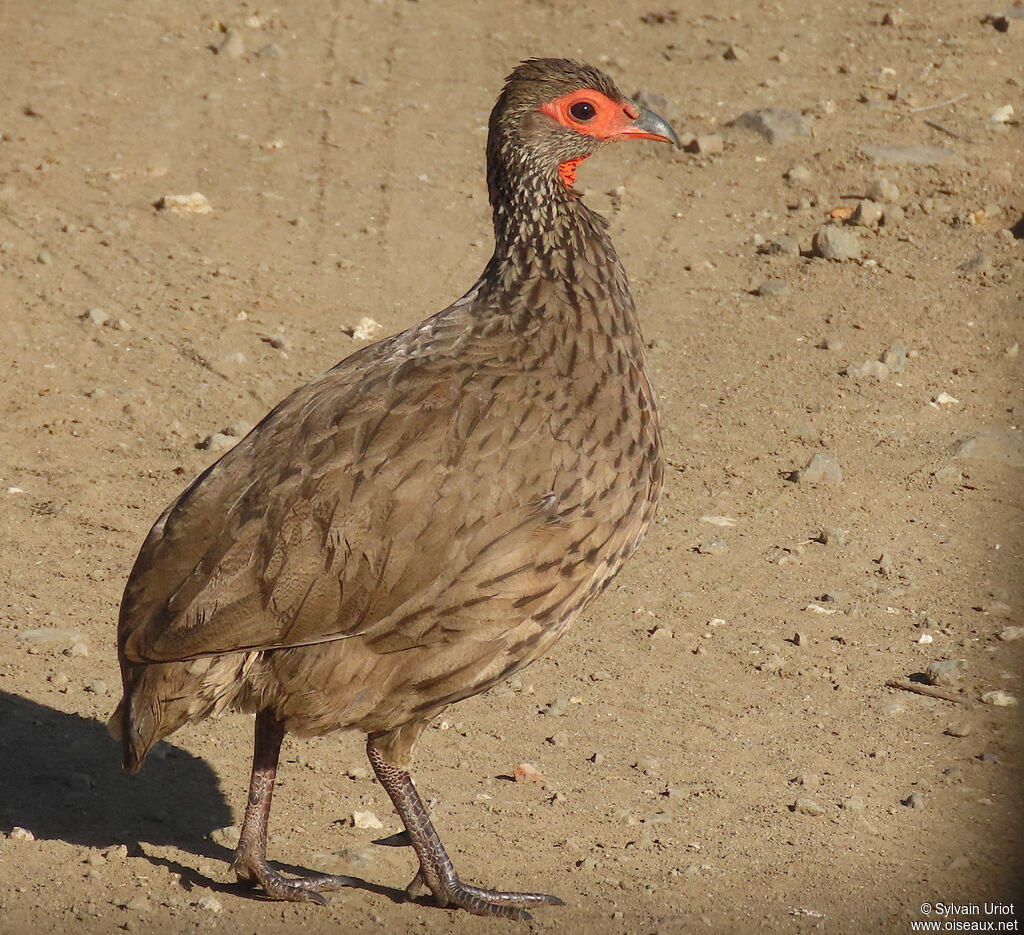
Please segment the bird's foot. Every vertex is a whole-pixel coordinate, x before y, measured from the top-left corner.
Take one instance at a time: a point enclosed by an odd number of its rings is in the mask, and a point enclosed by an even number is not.
[[[509,892],[486,889],[468,884],[455,877],[440,884],[439,891],[434,891],[434,897],[438,904],[445,908],[461,908],[475,915],[507,918],[519,921],[528,921],[533,918],[526,908],[541,905],[565,905],[564,901],[553,895],[538,893]],[[407,888],[406,893],[410,900],[429,890],[422,871],[419,871]]]
[[[270,899],[288,901],[307,901],[322,905],[327,905],[327,901],[320,893],[334,890],[353,885],[352,878],[340,875],[318,874],[294,878],[286,877],[271,867],[265,859],[256,858],[243,854],[237,854],[231,865],[239,881],[254,886],[258,885]]]

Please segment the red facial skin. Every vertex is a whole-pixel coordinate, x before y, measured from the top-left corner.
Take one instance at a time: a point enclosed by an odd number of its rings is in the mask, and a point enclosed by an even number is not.
[[[648,139],[670,142],[665,136],[648,132],[633,123],[641,116],[640,110],[629,100],[615,101],[598,91],[591,89],[581,89],[541,105],[539,110],[560,124],[582,134],[603,142],[624,139]],[[575,182],[577,168],[585,156],[559,164],[559,175],[570,190]],[[587,102],[594,108],[594,115],[585,121],[572,115],[571,108],[579,102]]]

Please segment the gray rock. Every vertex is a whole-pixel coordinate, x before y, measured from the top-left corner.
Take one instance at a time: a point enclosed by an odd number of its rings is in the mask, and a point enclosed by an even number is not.
[[[226,31],[222,40],[216,47],[216,51],[218,55],[223,56],[231,60],[237,61],[243,59],[245,55],[245,49],[244,42],[241,36],[237,31],[230,29]]]
[[[878,225],[881,221],[884,215],[884,211],[881,205],[871,200],[866,199],[860,202],[851,217],[851,222],[859,226],[868,227],[873,227]]]
[[[888,370],[895,373],[903,371],[906,365],[907,359],[907,350],[905,345],[901,342],[894,342],[881,356],[880,361],[885,364]]]
[[[957,721],[948,725],[943,734],[954,737],[965,737],[970,735],[973,730],[973,725],[965,721]]]
[[[804,164],[798,164],[790,169],[784,174],[784,178],[793,183],[806,183],[811,179],[812,175],[811,171]]]
[[[958,268],[962,271],[970,272],[986,273],[992,271],[992,263],[988,256],[983,252],[979,252],[969,259],[960,264]]]
[[[1001,631],[998,637],[1000,641],[1013,641],[1024,638],[1024,627],[1020,626],[1008,626]]]
[[[877,202],[879,201],[893,203],[899,200],[900,193],[898,188],[894,183],[883,177],[878,177],[870,180],[867,185],[866,193],[869,198]]]
[[[83,322],[97,326],[102,326],[108,321],[109,317],[103,309],[96,307],[85,310],[79,317]]]
[[[956,684],[963,676],[967,668],[967,660],[959,659],[945,659],[930,661],[925,670],[925,678],[929,684],[941,686],[951,686]]]
[[[1018,430],[1003,430],[990,428],[981,431],[958,442],[953,450],[953,454],[959,458],[993,462],[1019,467],[1024,466],[1024,434]]]
[[[797,799],[791,810],[796,813],[817,817],[825,815],[825,809],[815,801],[809,798],[802,797]]]
[[[811,457],[803,469],[798,473],[797,480],[800,483],[831,485],[836,485],[842,482],[842,473],[840,465],[835,455],[823,452],[819,452]]]
[[[882,222],[884,226],[890,227],[902,223],[905,219],[905,213],[903,208],[895,204],[890,204],[885,206]]]
[[[767,297],[781,295],[788,291],[788,285],[785,281],[774,278],[769,278],[762,283],[755,291],[758,296]]]
[[[923,808],[925,804],[924,798],[919,792],[913,791],[900,803],[911,808]]]
[[[774,145],[788,142],[798,137],[809,136],[810,132],[801,115],[797,111],[776,107],[766,107],[747,111],[735,118],[728,126],[750,130],[757,133],[770,143]]]
[[[859,258],[861,254],[860,236],[854,231],[830,225],[822,228],[815,233],[812,243],[812,249],[814,253],[826,259],[841,261]]]
[[[799,243],[797,239],[789,236],[784,236],[774,239],[763,247],[761,252],[771,255],[788,255],[795,256],[799,255],[800,251]]]
[[[728,545],[724,539],[720,538],[714,538],[703,542],[698,546],[697,551],[702,554],[720,554],[728,551]]]
[[[859,365],[848,365],[844,370],[845,375],[855,378],[872,378],[878,380],[884,380],[889,376],[890,372],[888,366],[881,361],[875,360],[868,360]]]
[[[925,145],[917,146],[873,145],[864,145],[859,148],[863,154],[872,159],[879,162],[933,166],[938,166],[950,163],[960,159],[957,153],[942,147]]]

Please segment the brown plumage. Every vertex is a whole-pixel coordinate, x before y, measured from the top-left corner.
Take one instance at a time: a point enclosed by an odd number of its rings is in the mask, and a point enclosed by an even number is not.
[[[344,878],[285,879],[265,862],[266,825],[281,739],[286,731],[309,736],[347,728],[366,732],[371,763],[405,823],[421,865],[415,882],[427,884],[439,903],[481,913],[527,918],[525,905],[558,901],[539,894],[509,894],[473,888],[456,877],[408,775],[414,744],[426,725],[450,704],[484,690],[545,653],[637,548],[653,517],[663,473],[655,396],[645,371],[643,343],[625,275],[600,217],[585,207],[572,184],[577,163],[606,140],[634,137],[678,142],[668,124],[624,97],[607,76],[590,66],[550,59],[525,62],[512,73],[491,115],[487,156],[496,248],[481,277],[463,298],[417,326],[358,351],[281,402],[246,438],[196,479],[160,517],[143,545],[125,590],[117,634],[125,694],[110,723],[123,742],[125,769],[136,771],[155,742],[182,725],[228,708],[256,712],[256,749],[249,803],[233,868],[275,898],[320,900],[319,891],[344,884]]]

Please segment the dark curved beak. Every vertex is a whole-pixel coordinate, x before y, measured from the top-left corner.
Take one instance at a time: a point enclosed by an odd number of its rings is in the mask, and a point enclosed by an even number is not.
[[[632,100],[626,100],[627,112],[634,119],[619,132],[619,137],[639,139],[649,139],[671,143],[678,148],[681,144],[674,130],[663,118]]]

